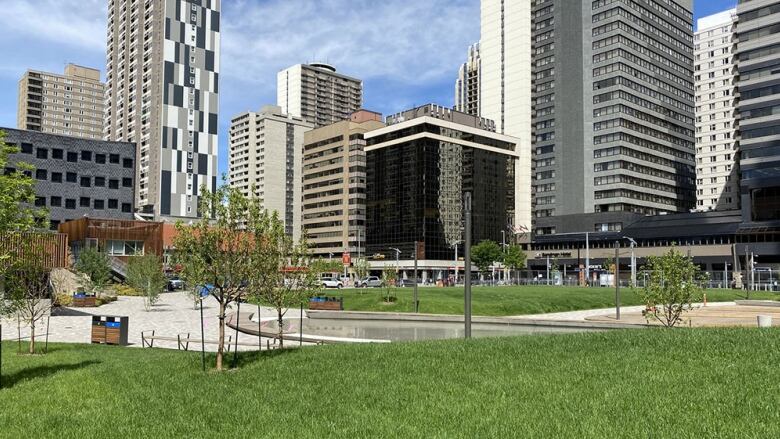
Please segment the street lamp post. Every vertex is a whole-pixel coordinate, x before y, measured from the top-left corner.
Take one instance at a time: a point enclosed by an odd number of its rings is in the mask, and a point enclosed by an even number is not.
[[[616,320],[620,320],[620,292],[619,269],[619,254],[620,242],[616,240],[615,245],[615,280],[616,290],[615,294],[616,310]]]
[[[393,250],[396,254],[396,283],[400,282],[399,275],[399,259],[401,252],[401,250],[397,248],[390,248],[390,250]]]
[[[464,306],[465,338],[471,338],[471,263],[470,259],[471,255],[471,224],[472,220],[471,215],[471,192],[464,193],[464,213],[465,219],[464,242],[464,260],[465,268],[464,291]]]
[[[626,236],[622,238],[629,240],[630,244],[631,252],[631,286],[636,288],[636,265],[635,252],[634,250],[636,245],[636,241],[630,237]]]

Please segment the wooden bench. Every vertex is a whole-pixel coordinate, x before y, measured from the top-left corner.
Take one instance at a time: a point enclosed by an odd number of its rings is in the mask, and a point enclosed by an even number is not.
[[[343,311],[343,297],[336,300],[332,298],[324,300],[310,300],[309,303],[308,309],[313,310]]]

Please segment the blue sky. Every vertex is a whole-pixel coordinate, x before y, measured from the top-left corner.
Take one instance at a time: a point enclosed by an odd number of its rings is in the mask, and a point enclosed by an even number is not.
[[[468,45],[479,39],[479,0],[223,0],[222,23],[222,49],[220,91],[220,172],[226,171],[227,131],[231,115],[275,103],[276,72],[290,65],[314,61],[326,61],[336,66],[341,72],[364,80],[364,107],[389,114],[417,105],[433,102],[448,106],[453,104],[453,85],[459,64],[463,62]],[[16,127],[17,81],[27,68],[60,73],[68,61],[105,70],[106,0],[3,0],[4,13],[0,15],[0,27],[4,30],[0,45],[0,126]],[[736,0],[694,0],[694,14],[699,17],[734,7]]]

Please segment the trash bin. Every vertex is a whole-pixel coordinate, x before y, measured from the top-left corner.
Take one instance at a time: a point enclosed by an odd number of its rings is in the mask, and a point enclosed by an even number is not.
[[[118,345],[124,346],[128,345],[128,334],[129,318],[125,316],[92,316],[91,343]]]

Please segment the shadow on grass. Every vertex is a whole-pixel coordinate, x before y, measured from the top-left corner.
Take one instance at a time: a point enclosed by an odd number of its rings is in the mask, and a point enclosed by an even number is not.
[[[62,372],[76,370],[88,367],[101,362],[94,360],[87,360],[78,363],[66,364],[59,364],[35,367],[24,369],[10,375],[4,375],[2,378],[2,390],[8,389],[14,387],[17,383],[29,380],[44,378]]]
[[[234,351],[224,353],[223,364],[226,370],[234,369],[238,370],[251,365],[279,357],[298,353],[300,350],[296,343],[295,347],[287,347],[283,349],[279,349],[258,351],[239,351],[236,360],[236,368],[233,367],[234,361]],[[216,363],[216,352],[205,352],[206,370],[213,370]],[[201,365],[201,352],[197,351],[189,350],[197,355],[197,363],[200,368]]]

